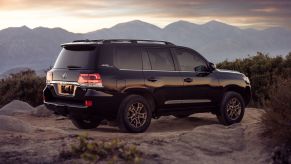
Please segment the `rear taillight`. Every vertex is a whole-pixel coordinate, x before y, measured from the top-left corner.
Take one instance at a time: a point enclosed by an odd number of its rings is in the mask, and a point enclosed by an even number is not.
[[[90,107],[93,106],[93,101],[89,100],[85,100],[84,104],[86,107]]]
[[[96,73],[92,74],[80,74],[79,77],[78,82],[81,86],[94,87],[102,87],[102,82],[100,74]]]
[[[46,77],[46,82],[49,83],[53,80],[53,72],[52,71],[48,71]]]

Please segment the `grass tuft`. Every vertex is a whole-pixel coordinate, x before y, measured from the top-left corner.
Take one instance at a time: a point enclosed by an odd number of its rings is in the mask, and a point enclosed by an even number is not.
[[[80,158],[86,161],[94,163],[101,161],[108,161],[108,163],[116,163],[119,161],[123,161],[127,163],[129,162],[132,163],[137,163],[135,164],[141,163],[143,154],[135,145],[131,145],[127,146],[126,144],[121,142],[117,139],[113,139],[112,141],[105,141],[95,142],[86,135],[82,135],[78,136],[78,144],[74,145],[71,145],[71,150],[67,152],[63,152],[59,155],[64,158],[71,157]]]

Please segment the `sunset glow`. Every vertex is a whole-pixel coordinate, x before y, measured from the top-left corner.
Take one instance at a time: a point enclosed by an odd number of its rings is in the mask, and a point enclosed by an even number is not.
[[[101,0],[85,0],[79,1],[73,0],[69,1],[61,0],[52,0],[48,1],[36,0],[0,0],[0,21],[1,19],[0,29],[25,25],[31,28],[40,26],[49,27],[60,27],[73,32],[84,32],[93,31],[102,28],[107,28],[113,26],[118,23],[134,20],[140,20],[154,24],[160,27],[163,27],[170,23],[180,20],[184,20],[199,24],[202,24],[212,20],[216,20],[244,28],[256,28],[258,29],[279,26],[291,29],[291,1],[287,0],[234,0],[230,1],[226,0],[198,0],[194,1],[188,0],[171,1],[167,0],[149,0],[145,1],[133,0],[113,0],[109,1]]]

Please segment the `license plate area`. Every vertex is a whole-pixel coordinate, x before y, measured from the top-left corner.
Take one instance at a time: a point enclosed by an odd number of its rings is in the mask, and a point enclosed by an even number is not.
[[[58,85],[58,93],[59,95],[70,96],[74,96],[76,88],[76,86],[72,84],[64,84],[60,83],[56,85]]]

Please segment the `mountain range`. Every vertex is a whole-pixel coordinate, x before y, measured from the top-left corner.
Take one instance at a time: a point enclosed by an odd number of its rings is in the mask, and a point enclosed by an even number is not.
[[[193,48],[204,56],[210,61],[216,63],[225,60],[233,60],[237,58],[243,58],[249,55],[254,55],[257,51],[268,53],[272,55],[287,55],[291,50],[291,30],[280,27],[269,28],[264,30],[248,29],[243,29],[217,21],[212,21],[200,25],[184,21],[178,21],[170,24],[163,28],[158,27],[152,24],[136,20],[132,21],[118,24],[110,28],[106,28],[86,33],[73,33],[60,28],[51,28],[39,27],[31,29],[25,26],[19,27],[12,27],[0,30],[0,73],[17,68],[29,68],[37,70],[42,70],[47,69],[52,66],[60,50],[60,44],[81,39],[119,39],[123,38],[130,39],[147,39],[164,40],[169,41],[175,44]]]

